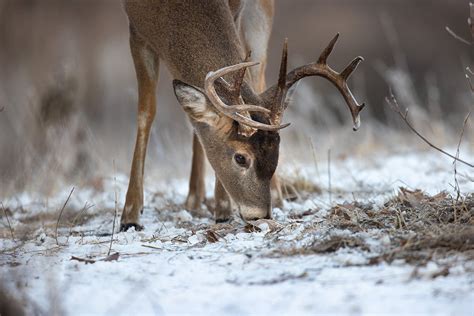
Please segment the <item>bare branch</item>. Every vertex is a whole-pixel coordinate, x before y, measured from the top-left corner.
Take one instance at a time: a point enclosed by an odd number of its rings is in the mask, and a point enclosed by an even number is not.
[[[395,97],[390,90],[390,96],[386,98],[386,101],[392,108],[402,119],[410,129],[414,133],[427,144],[434,149],[451,158],[469,167],[474,168],[474,164],[469,163],[451,154],[436,146],[425,137],[418,132],[408,120],[408,110],[405,109],[405,112],[403,113]]]

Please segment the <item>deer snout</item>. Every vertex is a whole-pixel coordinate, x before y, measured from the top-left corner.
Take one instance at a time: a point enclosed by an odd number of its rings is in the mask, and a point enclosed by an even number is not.
[[[241,207],[240,210],[240,214],[244,220],[248,221],[262,219],[270,219],[271,217],[271,207],[269,206],[267,207],[262,208],[254,207]]]

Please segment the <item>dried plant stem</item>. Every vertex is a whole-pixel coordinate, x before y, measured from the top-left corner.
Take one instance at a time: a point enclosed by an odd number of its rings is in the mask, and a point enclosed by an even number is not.
[[[314,144],[311,137],[309,137],[309,141],[312,151],[312,152],[314,163],[316,170],[317,175],[320,181],[320,175],[318,165],[317,157],[316,152],[314,145]]]
[[[111,251],[113,242],[114,233],[115,229],[115,225],[117,214],[118,199],[117,195],[116,176],[115,165],[115,161],[113,161],[114,175],[114,193],[115,201],[114,214],[112,231],[110,243],[109,248],[107,255],[108,256],[110,256]]]
[[[58,216],[58,217],[55,230],[55,237],[56,243],[59,247],[58,234],[58,228],[61,217],[64,210],[71,196],[75,189],[73,186],[65,202],[62,207]]]
[[[72,233],[72,230],[74,227],[78,218],[85,212],[96,205],[92,204],[88,205],[88,202],[86,201],[84,206],[82,210],[75,216],[71,224],[70,225],[69,233],[66,241],[67,244]]]
[[[10,223],[8,215],[6,209],[4,207],[3,202],[0,202],[3,211],[7,220],[7,221],[9,228],[11,236],[13,241],[15,241],[13,230],[11,226],[11,223]]]
[[[414,133],[427,144],[432,148],[453,159],[469,167],[474,168],[474,164],[469,163],[451,154],[436,146],[432,143],[425,137],[418,132],[409,121],[407,117],[408,115],[408,109],[403,113],[400,108],[396,99],[392,92],[390,92],[390,96],[386,98],[387,103],[392,106],[393,109],[402,119],[413,133]]]
[[[463,124],[458,143],[456,153],[456,158],[460,157],[459,156],[460,148],[465,129],[468,120],[471,114],[471,112],[469,112],[466,116],[463,122]],[[456,195],[457,193],[456,200],[456,204],[459,200],[461,195],[459,184],[457,178],[457,160],[453,160],[454,172],[454,176]],[[454,209],[454,214],[456,218],[456,209]]]
[[[458,35],[452,30],[447,26],[445,28],[448,33],[456,39],[461,42],[467,45],[471,45],[471,42],[470,42],[462,37]]]
[[[331,149],[329,149],[327,154],[328,164],[328,182],[329,200],[329,205],[332,206],[332,193],[331,176]]]

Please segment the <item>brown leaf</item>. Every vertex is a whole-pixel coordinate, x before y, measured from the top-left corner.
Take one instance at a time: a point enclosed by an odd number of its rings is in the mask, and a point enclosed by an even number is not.
[[[117,261],[119,257],[119,253],[117,252],[115,253],[114,253],[103,259],[100,261],[108,261],[106,262],[113,261]]]
[[[400,202],[404,202],[414,207],[418,207],[421,203],[430,198],[421,190],[417,189],[413,191],[402,187],[400,187],[398,198]]]
[[[214,243],[219,241],[219,235],[214,231],[209,229],[209,230],[206,231],[206,238],[210,243]]]

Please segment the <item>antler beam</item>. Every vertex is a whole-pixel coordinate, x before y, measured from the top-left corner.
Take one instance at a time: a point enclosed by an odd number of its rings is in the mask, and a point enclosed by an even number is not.
[[[209,72],[205,78],[204,89],[208,98],[216,109],[218,111],[222,114],[234,120],[243,125],[257,129],[269,131],[277,131],[288,126],[289,124],[280,125],[266,124],[255,121],[241,114],[243,112],[257,112],[271,114],[270,110],[261,106],[241,104],[233,105],[226,105],[220,98],[217,93],[214,85],[216,80],[228,74],[233,73],[252,66],[259,64],[258,62],[245,62],[222,68],[214,72]]]
[[[304,78],[310,76],[319,76],[325,78],[334,84],[343,96],[351,112],[353,120],[353,129],[356,130],[360,127],[360,113],[366,104],[359,105],[347,84],[348,79],[363,59],[361,56],[357,57],[340,73],[334,70],[327,64],[327,60],[333,49],[339,37],[339,32],[323,51],[316,62],[299,67],[287,74],[286,75],[287,52],[287,44],[286,39],[283,47],[282,60],[278,85],[268,89],[272,91],[276,89],[275,98],[274,123],[279,123],[284,110],[284,100],[286,93],[295,83]]]

